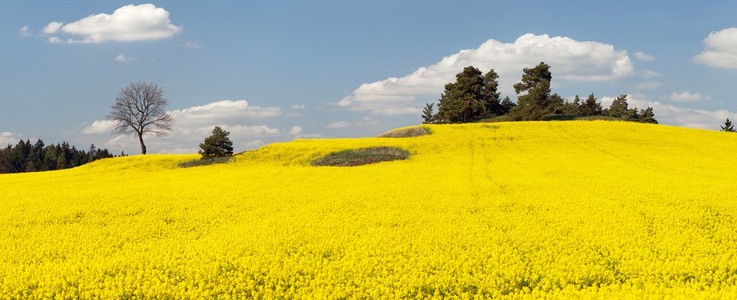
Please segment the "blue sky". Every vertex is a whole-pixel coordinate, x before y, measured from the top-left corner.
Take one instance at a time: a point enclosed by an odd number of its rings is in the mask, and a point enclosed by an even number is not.
[[[654,106],[657,119],[663,124],[715,129],[727,118],[737,119],[737,98],[733,97],[737,80],[737,3],[731,1],[689,2],[676,5],[671,1],[544,1],[402,1],[165,1],[143,2],[103,1],[5,1],[0,14],[0,105],[0,145],[39,138],[50,144],[64,140],[83,148],[92,143],[116,152],[137,153],[138,146],[134,138],[111,136],[112,125],[104,120],[119,90],[134,81],[156,82],[163,88],[176,123],[170,137],[148,141],[149,152],[194,152],[216,124],[228,129],[238,151],[296,138],[373,136],[390,129],[420,123],[420,107],[439,98],[442,86],[466,65],[499,71],[502,94],[515,98],[511,85],[519,80],[522,68],[544,61],[552,66],[553,90],[566,98],[593,93],[605,102],[618,95],[627,94],[633,107]]]

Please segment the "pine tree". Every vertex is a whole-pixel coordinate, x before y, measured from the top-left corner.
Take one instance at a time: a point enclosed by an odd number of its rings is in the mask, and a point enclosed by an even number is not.
[[[654,111],[652,107],[648,107],[645,109],[640,111],[639,122],[644,123],[658,124],[658,122],[655,118]]]
[[[426,105],[424,109],[421,117],[423,118],[423,124],[429,124],[434,122],[435,116],[433,111],[434,103],[426,103]]]
[[[233,152],[233,144],[227,135],[231,134],[227,131],[222,130],[218,125],[213,130],[211,136],[205,138],[204,143],[200,144],[201,151],[198,152],[201,154],[203,159],[218,157],[223,157],[232,156]]]
[[[725,122],[724,126],[721,126],[721,131],[730,132],[735,132],[734,126],[728,117]]]
[[[550,86],[552,78],[549,65],[542,62],[533,68],[524,68],[522,77],[520,82],[514,85],[515,92],[519,95],[526,92],[526,94],[518,96],[517,105],[510,112],[510,120],[539,120],[546,115],[554,112],[555,108],[551,103]]]
[[[581,106],[581,102],[580,98],[577,94],[572,102],[565,101],[563,108],[563,113],[567,115],[574,116],[579,116],[580,114]]]
[[[511,109],[516,106],[516,103],[512,102],[508,96],[507,96],[501,101],[502,111],[501,115],[505,115],[508,114]]]
[[[607,112],[608,116],[621,119],[627,119],[628,115],[628,110],[627,95],[621,95],[614,99]]]
[[[592,92],[587,98],[581,106],[581,116],[597,116],[602,114],[602,110],[601,103],[597,101],[597,100]]]
[[[499,101],[498,84],[497,80],[498,76],[493,69],[482,76],[482,72],[473,66],[468,66],[456,75],[456,82],[446,84],[438,104],[438,112],[435,118],[435,122],[448,123],[463,123],[475,121],[485,117],[503,112],[503,108]]]

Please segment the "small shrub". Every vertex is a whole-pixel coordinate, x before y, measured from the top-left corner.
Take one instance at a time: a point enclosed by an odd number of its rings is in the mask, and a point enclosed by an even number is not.
[[[429,128],[422,126],[418,127],[415,127],[395,130],[391,131],[380,136],[380,137],[395,138],[417,137],[418,136],[428,135],[432,133],[432,132]]]
[[[312,166],[356,166],[376,163],[384,161],[403,160],[409,158],[409,152],[403,149],[394,147],[372,147],[370,148],[355,149],[349,150],[344,150],[330,153],[311,162]]]

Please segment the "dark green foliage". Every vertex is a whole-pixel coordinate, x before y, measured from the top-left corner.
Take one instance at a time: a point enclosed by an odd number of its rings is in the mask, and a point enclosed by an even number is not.
[[[216,126],[209,137],[205,138],[204,142],[199,145],[201,149],[198,153],[202,155],[202,159],[205,159],[217,157],[228,157],[233,155],[233,144],[227,135],[231,134],[218,126]]]
[[[580,116],[597,116],[602,115],[602,107],[600,102],[595,97],[592,92],[583,103],[580,108]]]
[[[511,109],[516,106],[516,103],[512,102],[508,96],[507,96],[501,101],[502,113],[501,115],[505,115],[508,114]]]
[[[652,107],[648,107],[645,109],[640,111],[639,118],[639,122],[644,123],[658,124],[658,122],[655,118],[654,111]]]
[[[550,87],[552,76],[550,70],[550,66],[542,62],[533,68],[524,68],[522,77],[520,82],[514,85],[515,92],[519,94],[517,104],[510,112],[510,119],[515,120],[541,120],[544,116],[555,112],[555,105],[551,100],[551,92]]]
[[[566,101],[563,105],[563,114],[574,116],[580,116],[581,114],[581,101],[578,95],[577,94],[572,102],[570,102]]]
[[[557,93],[551,94],[551,84],[552,76],[549,65],[541,61],[536,67],[523,69],[523,74],[520,82],[514,85],[515,92],[519,95],[517,103],[512,102],[508,96],[500,101],[500,94],[498,90],[498,74],[492,69],[484,75],[476,68],[472,66],[466,67],[462,72],[457,74],[455,82],[446,84],[438,105],[438,113],[433,114],[433,103],[427,103],[423,112],[422,117],[425,123],[456,123],[479,122],[517,121],[530,120],[557,120],[590,119],[621,120],[657,124],[652,107],[642,110],[628,107],[627,96],[623,95],[617,97],[609,108],[603,109],[601,104],[592,92],[584,101],[577,94],[572,102],[566,101]]]
[[[424,109],[423,110],[422,116],[423,120],[423,124],[427,124],[434,123],[436,117],[434,113],[433,106],[434,108],[434,103],[426,103],[426,105]]]
[[[311,162],[312,166],[356,166],[376,163],[384,161],[401,160],[407,159],[410,155],[408,151],[400,148],[392,147],[370,147],[372,148],[367,148],[348,150],[344,150],[330,153]]]
[[[431,120],[441,123],[463,123],[475,121],[491,115],[504,113],[504,109],[499,101],[498,84],[497,80],[498,76],[493,69],[482,76],[482,72],[473,66],[468,66],[461,72],[456,75],[456,82],[446,84],[438,105],[438,112]],[[424,113],[422,118],[425,119]]]
[[[9,145],[5,148],[0,150],[0,173],[14,173],[57,170],[80,166],[98,159],[113,157],[107,149],[99,149],[93,146],[91,147],[89,152],[79,150],[65,142],[59,144],[46,146],[40,138],[36,143],[31,144],[30,140],[21,141],[15,146]]]
[[[724,125],[722,126],[721,127],[721,131],[730,132],[735,132],[735,130],[734,126],[730,120],[731,119],[727,118]]]
[[[629,115],[628,110],[627,95],[621,95],[615,98],[610,106],[603,115],[607,115],[611,117],[623,119],[627,119]]]
[[[524,68],[522,77],[520,82],[514,85],[515,92],[519,94],[523,92],[528,92],[536,88],[541,87],[542,82],[547,82],[549,90],[549,85],[552,79],[552,75],[550,71],[550,66],[544,63],[545,62],[540,62],[536,67],[532,68]]]

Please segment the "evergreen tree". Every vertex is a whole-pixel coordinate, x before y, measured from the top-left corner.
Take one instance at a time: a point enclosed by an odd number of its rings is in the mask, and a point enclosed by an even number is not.
[[[204,139],[204,143],[200,144],[201,151],[198,152],[201,154],[203,159],[218,157],[232,156],[233,152],[233,145],[231,141],[228,136],[230,133],[227,131],[222,130],[219,126],[216,126],[212,132],[212,135]]]
[[[434,112],[433,111],[434,103],[426,103],[426,105],[424,109],[423,110],[422,116],[423,120],[423,124],[429,124],[434,122],[435,118]]]
[[[611,117],[623,119],[628,119],[628,110],[627,95],[621,95],[615,98],[607,111],[607,115]]]
[[[641,117],[639,113],[637,108],[631,108],[633,109],[628,109],[627,112],[626,120],[628,121],[639,122]]]
[[[602,110],[601,103],[597,101],[597,100],[592,92],[587,98],[581,106],[581,116],[597,116],[602,114]]]
[[[639,122],[644,123],[658,124],[658,122],[655,118],[654,111],[652,107],[648,107],[645,109],[640,111]]]
[[[494,70],[491,70],[484,75],[476,68],[472,66],[468,66],[456,75],[456,81],[445,85],[444,91],[441,95],[438,106],[438,112],[435,118],[435,122],[448,123],[462,123],[475,121],[493,114],[502,113],[503,108],[499,101],[498,84],[497,80],[498,76]]]
[[[510,111],[510,119],[515,120],[539,120],[546,115],[554,112],[554,108],[551,102],[550,89],[550,85],[552,77],[549,65],[542,62],[533,68],[524,68],[522,77],[520,82],[514,85],[514,89],[517,94],[526,93],[518,97],[517,105]]]
[[[504,115],[508,114],[511,109],[516,106],[516,103],[512,102],[508,96],[507,96],[501,101],[502,113],[499,115]]]
[[[581,105],[581,101],[578,95],[577,94],[572,102],[565,101],[563,108],[563,113],[567,115],[575,116],[579,116],[580,115]]]
[[[725,122],[724,126],[721,126],[721,131],[730,132],[735,132],[734,126],[728,117]]]
[[[480,95],[485,105],[486,109],[486,116],[495,115],[501,115],[505,114],[504,108],[500,102],[500,94],[498,91],[498,79],[499,77],[495,70],[492,69],[484,75],[482,89]],[[484,117],[483,115],[478,117]]]
[[[550,103],[552,112],[556,114],[563,114],[564,112],[565,101],[564,100],[559,94],[555,93],[550,97]]]

